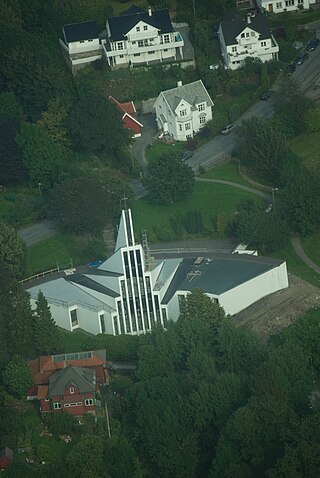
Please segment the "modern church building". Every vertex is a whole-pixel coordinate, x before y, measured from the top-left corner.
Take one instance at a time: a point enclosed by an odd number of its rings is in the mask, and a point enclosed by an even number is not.
[[[185,258],[181,257],[155,260],[150,255],[146,239],[142,240],[143,245],[135,241],[131,210],[126,209],[122,211],[114,254],[97,268],[81,274],[75,273],[32,287],[28,291],[34,304],[40,289],[47,299],[53,317],[57,325],[70,331],[80,328],[92,334],[104,333],[116,335],[121,334],[142,334],[150,331],[155,324],[160,324],[165,327],[167,320],[177,320],[180,314],[179,307],[182,298],[196,288],[201,289],[210,297],[222,306],[227,314],[234,315],[267,295],[289,286],[285,261],[244,254],[212,254],[208,257]]]

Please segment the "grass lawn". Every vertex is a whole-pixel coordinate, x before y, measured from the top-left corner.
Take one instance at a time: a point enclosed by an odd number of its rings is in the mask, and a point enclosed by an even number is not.
[[[72,258],[74,265],[83,264],[87,262],[91,259],[86,249],[86,246],[81,239],[70,235],[64,235],[59,233],[46,240],[34,245],[30,246],[28,250],[29,270],[30,275],[52,269],[57,267],[57,262],[60,264],[64,264],[69,263]]]
[[[201,178],[215,179],[219,179],[226,180],[245,185],[249,185],[239,174],[237,168],[237,164],[234,162],[228,162],[228,163],[215,167],[211,169],[200,175]]]
[[[255,100],[253,98],[255,90],[259,88],[257,84],[257,88],[253,88],[252,90],[243,92],[238,95],[233,97],[225,95],[216,97],[214,101],[215,104],[214,108],[215,114],[219,113],[227,118],[227,121],[234,121],[253,104]]]
[[[186,143],[178,142],[171,144],[167,144],[160,141],[154,141],[146,150],[146,157],[148,161],[152,159],[157,159],[166,154],[170,154],[173,152],[177,152],[182,155],[183,151],[187,150],[186,149]]]
[[[132,209],[136,232],[139,236],[142,229],[146,229],[148,233],[149,242],[183,239],[187,237],[186,233],[179,234],[174,232],[172,228],[172,223],[177,222],[177,218],[182,218],[188,210],[198,210],[202,212],[204,226],[210,235],[217,238],[222,236],[215,232],[216,226],[216,221],[219,214],[222,214],[227,217],[232,217],[240,201],[246,199],[254,199],[261,205],[265,202],[260,198],[248,192],[234,188],[218,184],[195,183],[194,190],[192,196],[185,201],[166,206],[151,204],[144,198],[134,202]]]
[[[302,245],[305,252],[316,264],[320,266],[320,232],[317,232],[317,233],[310,235],[306,237],[300,237],[300,240]]]
[[[311,133],[307,133],[296,137],[290,141],[290,146],[293,151],[300,157],[304,160],[307,161],[313,160],[319,156],[320,144],[320,136],[319,132],[315,132]]]
[[[69,353],[78,352],[84,350],[85,346],[91,336],[87,333],[83,332],[79,330],[73,332],[69,332],[62,329],[58,329],[60,330],[63,346],[63,353]]]
[[[300,12],[295,12],[281,13],[274,15],[270,15],[269,17],[270,27],[284,26],[288,26],[293,27],[311,22],[319,19],[319,11],[304,11]],[[310,33],[310,37],[312,36]]]
[[[273,257],[287,260],[287,265],[288,271],[310,283],[320,288],[320,275],[315,272],[302,262],[295,252],[293,248],[290,243],[285,249],[280,250],[275,253],[271,254]]]

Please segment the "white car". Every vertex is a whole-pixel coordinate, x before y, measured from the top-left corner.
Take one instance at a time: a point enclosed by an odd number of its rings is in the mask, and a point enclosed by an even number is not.
[[[235,125],[236,124],[232,123],[224,127],[221,131],[221,133],[225,135],[230,134]]]

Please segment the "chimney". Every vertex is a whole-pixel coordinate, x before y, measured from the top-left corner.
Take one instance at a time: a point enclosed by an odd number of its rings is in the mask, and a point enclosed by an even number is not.
[[[177,87],[181,87],[182,86],[182,82],[180,79],[177,83]]]
[[[247,23],[248,25],[251,24],[251,16],[249,13],[247,16]]]
[[[151,6],[148,6],[148,14],[151,18],[152,15],[152,11]]]

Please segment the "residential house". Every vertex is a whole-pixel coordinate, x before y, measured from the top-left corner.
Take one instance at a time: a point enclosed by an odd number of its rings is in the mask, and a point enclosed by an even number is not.
[[[270,13],[275,13],[288,12],[300,10],[305,9],[309,9],[311,5],[317,3],[317,0],[257,0],[257,5],[262,9]]]
[[[99,36],[99,32],[95,21],[89,21],[78,23],[65,25],[62,30],[63,34],[63,39],[60,39],[60,44],[65,54],[65,56],[73,71],[73,72],[82,67],[103,57],[103,48]]]
[[[121,103],[113,97],[109,95],[109,100],[116,105],[117,109],[122,113],[122,117],[123,127],[130,130],[133,138],[137,138],[141,136],[142,130],[143,125],[135,117],[136,113],[136,109],[133,101]]]
[[[95,413],[95,400],[96,394],[102,384],[106,382],[106,350],[97,350],[93,351],[45,356],[29,361],[28,365],[32,372],[34,385],[28,392],[27,400],[39,400],[40,412],[57,412],[63,410],[73,415],[79,416],[88,413]]]
[[[234,70],[242,66],[246,58],[250,58],[259,60],[265,62],[278,59],[279,46],[270,31],[267,17],[263,14],[249,15],[245,18],[233,13],[230,17],[220,23],[218,34],[225,68]]]
[[[220,304],[227,314],[234,315],[267,295],[288,287],[286,263],[281,260],[245,254],[209,254],[205,257],[184,258],[180,256],[156,260],[151,256],[145,231],[142,236],[142,244],[136,242],[130,208],[122,211],[114,254],[96,269],[81,273],[77,273],[39,284],[29,289],[33,307],[41,289],[47,300],[53,317],[58,326],[71,331],[81,328],[93,334],[106,333],[114,335],[123,334],[139,335],[148,332],[156,325],[165,327],[169,319],[175,321],[179,318],[181,299],[189,294],[194,288],[200,288],[213,300]]]
[[[156,115],[156,119],[158,127],[163,133],[171,135],[175,139],[181,141],[186,141],[191,138],[203,128],[212,118],[212,107],[214,104],[201,80],[184,85],[179,81],[177,87],[160,93],[154,105]]]
[[[0,450],[0,471],[6,470],[7,469],[11,466],[13,459],[13,450],[7,447],[5,447]]]
[[[149,7],[147,11],[133,5],[130,9],[120,16],[109,18],[106,23],[107,38],[103,43],[103,45],[108,63],[111,67],[132,66],[142,64],[147,64],[169,60],[182,59],[184,42],[181,33],[174,31],[169,14],[168,9],[153,10]]]

